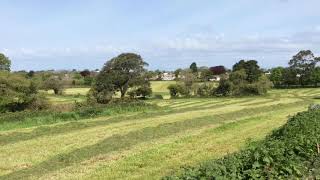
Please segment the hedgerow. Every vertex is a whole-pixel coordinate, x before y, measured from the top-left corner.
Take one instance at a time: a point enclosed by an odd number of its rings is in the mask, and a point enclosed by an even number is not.
[[[142,112],[146,110],[149,110],[157,108],[156,106],[142,101],[129,101],[124,102],[120,101],[121,102],[114,102],[107,105],[85,106],[80,106],[80,105],[73,110],[68,112],[51,111],[47,110],[43,111],[24,111],[16,112],[0,113],[0,130],[7,130],[24,127],[30,127],[34,126],[51,124],[59,122],[70,121],[75,121],[88,118],[92,118],[100,116],[106,116],[126,113],[129,112]]]
[[[288,122],[279,129],[275,131],[264,140],[256,143],[252,143],[245,149],[237,153],[225,156],[224,158],[216,160],[211,160],[196,167],[183,167],[182,171],[177,172],[173,175],[165,177],[163,178],[168,180],[177,179],[254,179],[320,179],[320,173],[320,110],[311,108],[309,111],[299,113],[295,116],[290,118]]]

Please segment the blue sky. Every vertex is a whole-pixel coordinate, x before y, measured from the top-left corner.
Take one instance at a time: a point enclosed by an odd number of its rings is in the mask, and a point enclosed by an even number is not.
[[[301,49],[311,49],[316,55],[320,55],[320,0],[184,0],[67,0],[30,0],[26,1],[16,0],[0,0],[0,19],[2,26],[0,30],[0,51],[11,58],[13,70],[68,69],[102,68],[103,63],[122,52],[137,52],[150,64],[149,69],[156,69],[171,70],[181,67],[187,67],[194,61],[200,66],[224,65],[230,67],[237,61],[241,59],[257,59],[264,68],[280,65],[286,65],[289,59]]]

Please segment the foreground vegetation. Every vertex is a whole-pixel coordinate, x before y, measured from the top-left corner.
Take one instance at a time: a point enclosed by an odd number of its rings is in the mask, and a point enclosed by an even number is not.
[[[251,145],[247,149],[215,161],[210,161],[198,167],[185,168],[183,173],[177,176],[169,176],[164,179],[292,179],[296,178],[309,179],[318,179],[320,176],[320,148],[319,144],[320,134],[320,106],[314,106],[307,112],[300,113],[292,118],[282,127],[274,132],[264,140],[258,143]]]
[[[159,105],[161,107],[154,109],[131,111],[123,111],[119,113],[115,113],[111,116],[107,115],[95,116],[74,121],[61,121],[53,123],[32,125],[27,127],[15,126],[9,130],[1,129],[0,136],[0,179],[118,179],[159,179],[166,175],[179,170],[181,166],[194,166],[208,159],[219,158],[227,154],[235,152],[245,147],[249,138],[252,141],[262,139],[275,128],[279,127],[285,123],[288,115],[293,115],[297,112],[304,111],[310,103],[319,101],[315,97],[320,93],[319,89],[293,89],[291,90],[272,90],[267,96],[259,97],[233,98],[203,98],[156,100],[150,100],[146,103]]]

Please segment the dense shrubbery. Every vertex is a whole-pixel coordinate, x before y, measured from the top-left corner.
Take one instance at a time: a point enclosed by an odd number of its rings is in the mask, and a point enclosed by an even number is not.
[[[31,80],[27,79],[23,76],[18,75],[7,72],[0,72],[0,113],[11,111],[11,112],[24,110],[27,109],[37,110],[41,109],[45,109],[49,106],[45,98],[39,95],[37,89],[37,85],[33,82]]]
[[[246,61],[242,60],[240,61],[234,65],[233,70],[230,74],[228,79],[223,79],[221,80],[219,85],[215,94],[221,96],[226,96],[230,95],[234,96],[253,95],[265,95],[270,88],[271,90],[272,84],[269,80],[262,72],[256,61],[252,60]]]
[[[292,57],[292,58],[289,62],[289,67],[283,68],[285,67],[279,67],[273,68],[270,70],[270,74],[271,73],[269,77],[272,82],[274,83],[275,87],[279,88],[298,87],[316,87],[319,85],[320,81],[320,67],[317,66],[317,64],[320,60],[320,57],[315,57],[313,53],[309,50],[303,50],[298,53]]]
[[[58,122],[67,121],[71,121],[78,120],[100,116],[105,116],[109,115],[120,114],[128,112],[134,112],[147,110],[156,108],[156,106],[145,103],[142,101],[134,101],[130,100],[126,101],[122,100],[123,101],[114,101],[107,105],[102,105],[88,106],[85,104],[77,103],[73,110],[65,112],[51,110],[41,111],[32,111],[10,112],[1,114],[0,119],[0,130],[5,130],[12,129],[16,127],[28,127],[40,125],[45,124],[50,124]]]
[[[168,87],[171,97],[175,98],[178,97],[186,97],[195,96],[199,97],[222,96],[239,96],[258,95],[262,95],[266,94],[269,89],[271,89],[272,85],[271,81],[262,73],[262,71],[255,60],[251,60],[247,61],[241,60],[233,66],[232,73],[220,75],[221,80],[218,87],[215,87],[213,83],[195,83],[196,77],[194,74],[186,72],[183,75],[178,84],[171,85]]]
[[[301,179],[315,179],[320,177],[320,153],[318,149],[320,137],[320,111],[316,108],[312,108],[309,111],[297,114],[297,115],[289,119],[286,125],[275,131],[263,141],[251,145],[246,149],[234,154],[229,155],[221,159],[209,161],[206,163],[198,167],[188,167],[184,169],[182,173],[164,178],[165,179],[249,179],[293,179],[297,178]]]
[[[216,90],[216,87],[211,83],[202,83],[204,84],[200,84],[197,88],[196,92],[198,96],[203,97],[209,97],[214,95]]]
[[[152,90],[150,86],[150,83],[149,85],[137,87],[138,88],[134,88],[130,90],[129,90],[128,94],[131,98],[135,98],[139,97],[141,98],[145,98],[152,95]]]

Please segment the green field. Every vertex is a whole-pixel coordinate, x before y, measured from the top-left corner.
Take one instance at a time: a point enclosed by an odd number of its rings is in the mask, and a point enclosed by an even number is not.
[[[290,90],[272,90],[266,97],[226,98],[203,98],[181,99],[149,100],[148,103],[157,104],[163,108],[137,113],[127,113],[111,116],[86,119],[74,122],[64,122],[43,126],[10,130],[0,132],[0,179],[158,179],[178,169],[184,165],[194,165],[212,158],[217,158],[243,148],[248,140],[259,140],[276,128],[284,124],[289,116],[306,109],[310,103],[320,101],[314,98],[320,95],[320,89],[294,89]],[[66,94],[61,99],[68,98],[65,102],[72,102],[75,95],[80,94],[79,98],[83,97],[88,89],[67,89]],[[168,96],[166,87],[170,82],[152,82],[153,92]],[[56,99],[51,101],[59,103]],[[49,97],[56,97],[50,94]]]
[[[53,103],[54,104],[68,103],[72,103],[76,101],[81,102],[85,100],[87,92],[91,89],[89,88],[68,88],[64,90],[63,95],[54,95],[52,90],[47,91],[43,91],[46,95],[49,101]],[[164,99],[169,99],[170,97],[167,87],[171,84],[175,84],[177,82],[173,81],[152,81],[151,84],[153,92],[153,95],[162,95]],[[120,94],[116,94],[117,97],[120,97]]]

